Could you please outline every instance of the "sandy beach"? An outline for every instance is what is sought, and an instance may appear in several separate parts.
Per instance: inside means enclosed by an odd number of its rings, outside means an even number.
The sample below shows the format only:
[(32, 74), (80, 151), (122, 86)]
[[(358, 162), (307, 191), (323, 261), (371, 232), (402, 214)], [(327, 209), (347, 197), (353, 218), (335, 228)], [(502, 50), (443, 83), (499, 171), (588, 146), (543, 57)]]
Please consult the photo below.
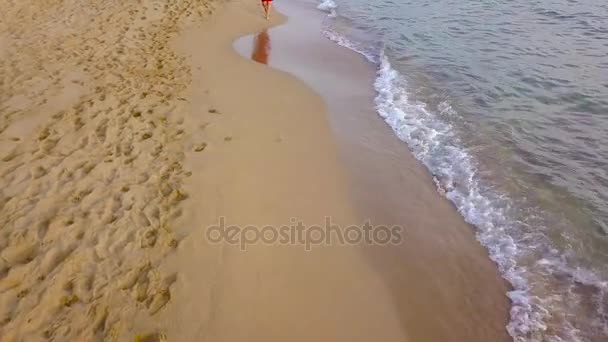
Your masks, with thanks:
[[(313, 78), (299, 77), (296, 69), (316, 75), (291, 57), (292, 69), (264, 65), (243, 57), (232, 46), (237, 39), (266, 30), (286, 30), (285, 50), (302, 29), (277, 12), (267, 23), (257, 2), (182, 0), (97, 1), (93, 4), (64, 0), (25, 1), (0, 3), (0, 340), (5, 341), (269, 341), (282, 340), (299, 341), (507, 341), (508, 302), (505, 294), (507, 286), (468, 226), (449, 203), (436, 193), (430, 174), (393, 138), (380, 138), (370, 145), (354, 138), (364, 125), (383, 137), (386, 126), (364, 114), (371, 110), (371, 89), (346, 88), (356, 101), (342, 105), (346, 95), (320, 89)], [(306, 226), (323, 225), (328, 216), (340, 228), (368, 221), (378, 225), (400, 225), (406, 230), (399, 244), (377, 246), (320, 244), (308, 251), (300, 244), (250, 244), (245, 251), (237, 245), (210, 242), (206, 230), (223, 218), (234, 226), (277, 227), (301, 220)], [(356, 55), (312, 40), (301, 43), (326, 57), (361, 78), (372, 77)]]

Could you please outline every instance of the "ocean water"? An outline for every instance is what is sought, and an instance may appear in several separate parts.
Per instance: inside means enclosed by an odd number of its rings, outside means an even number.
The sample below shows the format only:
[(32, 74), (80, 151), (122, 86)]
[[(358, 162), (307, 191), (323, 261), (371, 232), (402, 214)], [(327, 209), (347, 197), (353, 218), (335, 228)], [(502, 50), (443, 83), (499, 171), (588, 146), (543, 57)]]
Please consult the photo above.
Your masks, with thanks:
[(506, 328), (515, 341), (608, 341), (608, 1), (604, 0), (376, 0), (325, 0), (315, 6), (328, 14), (323, 29), (328, 38), (365, 56), (377, 69), (375, 105), (377, 112), (434, 176), (438, 191), (445, 195), (475, 228), (477, 236), (512, 287), (508, 295), (512, 302), (510, 322)]

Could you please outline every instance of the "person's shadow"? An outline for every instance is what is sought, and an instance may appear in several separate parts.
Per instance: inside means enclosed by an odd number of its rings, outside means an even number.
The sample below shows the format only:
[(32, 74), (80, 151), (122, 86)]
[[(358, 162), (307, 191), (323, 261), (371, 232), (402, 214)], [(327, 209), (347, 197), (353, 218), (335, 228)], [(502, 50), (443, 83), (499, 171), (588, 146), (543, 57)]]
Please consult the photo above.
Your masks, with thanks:
[(255, 36), (254, 41), (254, 45), (251, 57), (256, 62), (264, 64), (268, 64), (271, 47), (269, 34), (266, 29)]

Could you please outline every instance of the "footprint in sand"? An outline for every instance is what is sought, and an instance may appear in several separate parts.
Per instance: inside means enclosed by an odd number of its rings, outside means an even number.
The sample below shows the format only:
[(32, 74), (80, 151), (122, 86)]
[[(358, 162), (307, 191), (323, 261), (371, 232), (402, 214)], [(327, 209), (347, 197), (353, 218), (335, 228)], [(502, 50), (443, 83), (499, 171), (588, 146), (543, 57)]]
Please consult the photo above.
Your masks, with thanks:
[(146, 334), (138, 335), (134, 338), (134, 342), (168, 342), (168, 340), (165, 334), (155, 333), (151, 333), (153, 334)]
[(204, 150), (207, 146), (207, 144), (205, 143), (201, 143), (199, 144), (194, 147), (194, 151), (196, 152), (200, 152)]

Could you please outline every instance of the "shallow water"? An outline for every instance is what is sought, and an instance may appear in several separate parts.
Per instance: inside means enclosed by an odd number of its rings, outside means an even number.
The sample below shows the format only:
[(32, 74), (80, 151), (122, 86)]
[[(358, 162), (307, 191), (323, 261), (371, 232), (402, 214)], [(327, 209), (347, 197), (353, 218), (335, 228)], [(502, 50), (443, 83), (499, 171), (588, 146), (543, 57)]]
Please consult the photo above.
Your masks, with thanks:
[(438, 188), (476, 228), (477, 236), (513, 287), (509, 295), (512, 301), (511, 321), (507, 329), (517, 341), (608, 341), (608, 238), (608, 36), (608, 3), (599, 0), (497, 1), (393, 1), (329, 0), (321, 3), (309, 3), (328, 13), (324, 29), (327, 37), (366, 56), (377, 68), (375, 105), (378, 112), (435, 177)]
[(480, 244), (474, 240), (473, 232), (454, 209), (436, 192), (432, 179), (426, 169), (409, 154), (407, 145), (397, 138), (383, 120), (375, 112), (374, 107), (376, 68), (363, 57), (326, 39), (321, 30), (325, 16), (312, 5), (299, 2), (277, 3), (276, 9), (289, 17), (287, 24), (235, 40), (233, 46), (242, 56), (293, 75), (317, 93), (325, 101), (328, 122), (335, 140), (341, 165), (348, 170), (345, 175), (352, 204), (360, 218), (378, 225), (400, 225), (408, 232), (402, 244), (394, 246), (361, 246), (362, 261), (374, 270), (390, 293), (392, 305), (396, 308), (395, 316), (384, 316), (383, 321), (390, 321), (396, 317), (411, 340), (438, 341), (509, 341), (505, 327), (508, 321), (509, 300), (505, 295), (508, 287)]

